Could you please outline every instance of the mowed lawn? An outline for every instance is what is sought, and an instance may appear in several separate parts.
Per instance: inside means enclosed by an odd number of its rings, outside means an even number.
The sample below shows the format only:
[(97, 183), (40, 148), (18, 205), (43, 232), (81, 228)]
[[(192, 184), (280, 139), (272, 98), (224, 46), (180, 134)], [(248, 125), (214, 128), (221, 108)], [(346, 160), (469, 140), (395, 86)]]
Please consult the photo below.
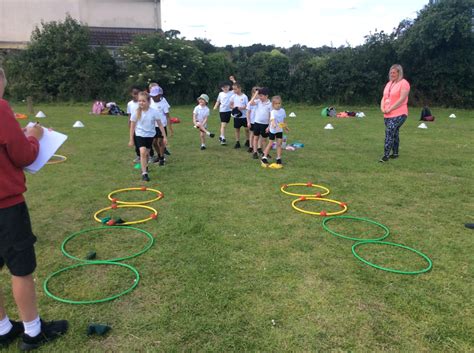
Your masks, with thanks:
[[(110, 204), (106, 195), (114, 189), (141, 186), (140, 172), (133, 168), (134, 151), (128, 147), (127, 117), (89, 116), (90, 105), (38, 105), (48, 116), (40, 122), (70, 136), (58, 152), (68, 157), (65, 163), (47, 166), (35, 175), (27, 175), (28, 190), (26, 196), (37, 241), (38, 268), (35, 273), (42, 318), (70, 320), (70, 333), (40, 351), (178, 352), (305, 351), (473, 352), (474, 348), (473, 275), (474, 231), (464, 227), (465, 222), (474, 222), (474, 175), (473, 155), (474, 112), (465, 110), (432, 109), (437, 121), (428, 124), (428, 129), (418, 129), (420, 108), (411, 108), (411, 115), (401, 130), (400, 159), (378, 164), (383, 149), (384, 123), (377, 107), (339, 106), (338, 110), (363, 110), (368, 117), (344, 119), (320, 117), (321, 106), (284, 105), (288, 113), (294, 111), (298, 117), (287, 119), (291, 130), (287, 139), (304, 143), (306, 147), (283, 155), (284, 169), (278, 170), (263, 169), (244, 149), (234, 150), (233, 128), (227, 130), (228, 147), (219, 146), (217, 139), (207, 139), (208, 150), (199, 151), (199, 137), (191, 122), (192, 106), (172, 107), (172, 115), (181, 119), (169, 141), (171, 154), (165, 167), (151, 166), (149, 186), (163, 191), (166, 198), (150, 205), (159, 209), (158, 219), (136, 226), (152, 233), (156, 242), (146, 254), (124, 262), (136, 267), (142, 277), (136, 290), (116, 300), (104, 304), (74, 305), (60, 303), (46, 296), (41, 286), (47, 275), (74, 262), (61, 254), (61, 243), (70, 233), (100, 225), (92, 219), (94, 212)], [(348, 203), (348, 215), (373, 219), (391, 228), (387, 241), (405, 244), (426, 254), (434, 261), (431, 272), (414, 276), (384, 272), (364, 265), (350, 253), (353, 242), (333, 236), (322, 229), (322, 218), (299, 213), (290, 208), (293, 198), (279, 191), (283, 183), (310, 182), (327, 186), (331, 191), (330, 198)], [(133, 284), (133, 276), (125, 269), (100, 266), (77, 269), (53, 279), (50, 285), (55, 294), (75, 299), (91, 299), (118, 293)], [(70, 251), (82, 258), (90, 251), (96, 251), (99, 259), (130, 254), (145, 246), (145, 237), (128, 231), (86, 234), (70, 242)], [(412, 253), (391, 247), (369, 246), (359, 248), (363, 256), (382, 265), (411, 270), (422, 269), (427, 264)], [(343, 234), (376, 238), (383, 233), (376, 227), (352, 221), (336, 220), (329, 225)], [(104, 323), (113, 327), (107, 337), (87, 337), (86, 330), (88, 323)], [(8, 272), (2, 271), (0, 276), (11, 318), (18, 318), (10, 293)], [(150, 211), (120, 210), (108, 214), (130, 220), (146, 217)], [(319, 202), (305, 202), (304, 209), (333, 211), (339, 208)], [(218, 112), (211, 113), (210, 129), (218, 134)], [(83, 121), (85, 128), (71, 128), (76, 119)], [(26, 113), (25, 105), (15, 105), (16, 112)], [(329, 121), (336, 129), (322, 129)], [(122, 197), (144, 197), (142, 192)], [(456, 119), (447, 118), (454, 111)]]

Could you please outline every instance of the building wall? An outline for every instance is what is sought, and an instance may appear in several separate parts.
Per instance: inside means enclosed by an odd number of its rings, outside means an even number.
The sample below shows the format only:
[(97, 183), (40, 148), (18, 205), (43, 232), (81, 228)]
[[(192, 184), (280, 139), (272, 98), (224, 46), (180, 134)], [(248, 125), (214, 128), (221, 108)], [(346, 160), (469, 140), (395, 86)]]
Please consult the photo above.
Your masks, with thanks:
[(29, 41), (32, 30), (43, 21), (62, 21), (68, 12), (75, 19), (90, 26), (99, 27), (142, 28), (157, 29), (161, 28), (161, 15), (160, 0), (32, 0), (0, 0), (0, 48), (11, 48), (22, 47)]

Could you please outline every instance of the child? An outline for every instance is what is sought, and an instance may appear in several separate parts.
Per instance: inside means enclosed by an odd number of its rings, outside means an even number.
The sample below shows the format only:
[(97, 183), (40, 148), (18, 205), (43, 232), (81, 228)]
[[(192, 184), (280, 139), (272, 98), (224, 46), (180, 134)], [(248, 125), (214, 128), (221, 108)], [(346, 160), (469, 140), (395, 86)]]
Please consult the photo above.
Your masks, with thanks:
[[(131, 121), (130, 120), (131, 116), (138, 108), (138, 95), (141, 90), (137, 86), (133, 86), (131, 89), (130, 94), (132, 98), (132, 100), (127, 103), (127, 112), (129, 120), (128, 125), (130, 130)], [(137, 164), (140, 160), (140, 153), (138, 148), (135, 142), (135, 147), (136, 157), (133, 162)], [(134, 143), (135, 141), (135, 134), (134, 136)]]
[[(163, 118), (162, 120), (163, 124), (165, 127), (169, 127), (169, 130), (170, 136), (173, 136), (174, 131), (173, 130), (172, 124), (170, 123), (170, 119), (169, 110), (171, 107), (166, 98), (161, 94), (160, 104), (168, 110), (166, 114), (166, 122)], [(152, 87), (160, 87), (158, 83), (154, 82), (153, 82), (149, 84), (149, 85), (148, 91), (151, 92)], [(157, 102), (155, 102), (152, 98), (150, 101), (150, 105), (152, 108), (157, 109)], [(164, 148), (164, 154), (166, 155), (170, 155), (170, 153), (166, 145)], [(168, 137), (168, 129), (166, 128), (166, 132)], [(154, 162), (158, 161), (160, 159), (155, 159)], [(163, 161), (167, 161), (166, 160), (163, 156)]]
[(286, 113), (282, 106), (282, 101), (280, 96), (274, 96), (271, 101), (272, 103), (272, 110), (270, 115), (269, 136), (269, 142), (264, 150), (264, 154), (262, 158), (262, 163), (268, 164), (268, 153), (272, 147), (272, 143), (276, 138), (277, 155), (276, 164), (282, 164), (281, 156), (282, 152), (283, 129), (288, 132), (289, 130), (286, 126), (284, 122), (286, 117)]
[[(253, 134), (255, 119), (255, 112), (256, 106), (254, 105), (250, 105), (250, 103), (248, 103), (246, 109), (247, 107), (247, 127), (249, 131), (249, 145), (248, 152), (251, 153), (253, 152), (253, 138), (254, 134)], [(259, 88), (259, 87), (254, 86), (251, 91), (251, 96), (253, 96)]]
[(242, 92), (240, 83), (235, 82), (232, 87), (234, 94), (232, 95), (230, 104), (232, 109), (232, 115), (234, 119), (234, 123), (236, 142), (234, 148), (237, 149), (241, 147), (240, 142), (240, 128), (244, 127), (247, 139), (245, 145), (247, 147), (249, 147), (249, 131), (247, 127), (247, 122), (246, 118), (247, 112), (246, 112), (248, 101), (248, 97)]
[[(161, 121), (167, 138), (168, 134), (167, 127), (169, 120), (169, 104), (164, 100), (162, 88), (158, 86), (154, 86), (150, 91), (151, 102), (150, 107), (157, 110), (159, 112)], [(166, 147), (163, 141), (163, 137), (161, 131), (156, 122), (156, 135), (154, 140), (153, 145), (158, 153), (158, 157), (154, 162), (158, 161), (160, 166), (164, 166), (165, 162), (164, 156)]]
[[(228, 82), (221, 83), (221, 87), (222, 92), (219, 93), (218, 97), (213, 109), (216, 110), (219, 106), (220, 118), (221, 122), (220, 135), (219, 139), (222, 145), (226, 145), (225, 132), (226, 125), (230, 122), (231, 114), (230, 102), (232, 97), (233, 93), (230, 89), (231, 87)], [(229, 79), (234, 83), (236, 82), (234, 76), (230, 76)]]
[(139, 147), (142, 176), (142, 181), (150, 181), (148, 174), (148, 166), (149, 152), (152, 147), (153, 140), (156, 134), (155, 122), (157, 123), (163, 137), (163, 143), (166, 144), (167, 142), (165, 131), (161, 122), (161, 119), (158, 111), (150, 107), (150, 99), (147, 92), (140, 92), (138, 96), (138, 101), (139, 107), (136, 112), (132, 114), (131, 118), (130, 135), (129, 146), (134, 146), (133, 136), (135, 132), (137, 145)]
[(205, 141), (205, 136), (207, 135), (213, 138), (215, 135), (207, 130), (207, 122), (210, 112), (209, 108), (207, 106), (209, 99), (208, 95), (202, 94), (197, 98), (198, 104), (193, 111), (193, 121), (194, 127), (200, 130), (200, 137), (201, 145), (200, 150), (206, 150)]
[[(257, 148), (260, 135), (265, 140), (268, 136), (268, 126), (270, 119), (270, 113), (272, 109), (272, 104), (268, 98), (269, 92), (268, 88), (264, 87), (257, 90), (251, 98), (250, 105), (256, 106), (255, 112), (255, 116), (253, 144), (253, 158), (258, 160), (258, 153), (264, 154), (261, 148)], [(262, 147), (263, 149), (263, 142)]]

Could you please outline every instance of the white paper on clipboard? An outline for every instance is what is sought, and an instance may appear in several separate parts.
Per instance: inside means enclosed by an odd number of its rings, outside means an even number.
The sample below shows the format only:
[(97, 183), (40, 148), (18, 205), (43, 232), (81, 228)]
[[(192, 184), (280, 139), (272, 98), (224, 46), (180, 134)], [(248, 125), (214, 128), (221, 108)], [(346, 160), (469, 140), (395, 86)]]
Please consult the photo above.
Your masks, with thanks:
[[(28, 172), (33, 174), (37, 172), (46, 164), (59, 148), (67, 139), (67, 135), (48, 129), (43, 127), (43, 135), (39, 142), (39, 152), (37, 157), (35, 161), (24, 169)], [(31, 122), (26, 127), (35, 125), (35, 123)]]

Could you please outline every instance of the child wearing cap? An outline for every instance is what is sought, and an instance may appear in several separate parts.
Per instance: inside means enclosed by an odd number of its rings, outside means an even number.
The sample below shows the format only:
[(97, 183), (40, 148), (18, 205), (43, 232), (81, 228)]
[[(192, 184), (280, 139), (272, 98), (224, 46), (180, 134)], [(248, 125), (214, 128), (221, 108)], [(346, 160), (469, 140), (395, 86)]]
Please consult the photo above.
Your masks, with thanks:
[(205, 94), (202, 94), (197, 98), (198, 104), (193, 111), (193, 121), (194, 127), (200, 131), (200, 139), (201, 145), (200, 150), (206, 150), (205, 139), (206, 135), (209, 135), (212, 139), (215, 135), (207, 130), (207, 121), (210, 114), (210, 111), (207, 105), (209, 101), (209, 97)]
[(272, 103), (272, 109), (270, 114), (269, 135), (269, 142), (266, 147), (262, 159), (262, 163), (268, 164), (268, 154), (272, 146), (272, 141), (276, 141), (277, 152), (276, 163), (278, 164), (282, 164), (281, 156), (282, 150), (283, 129), (288, 132), (289, 130), (286, 126), (284, 122), (286, 117), (286, 113), (282, 106), (282, 100), (280, 96), (274, 96), (271, 101)]
[(236, 142), (234, 148), (237, 149), (241, 147), (240, 142), (240, 130), (242, 126), (245, 130), (246, 138), (245, 146), (249, 148), (249, 131), (247, 125), (247, 118), (246, 120), (247, 111), (248, 98), (242, 91), (241, 86), (237, 81), (232, 86), (234, 94), (232, 95), (230, 104), (232, 109), (232, 116), (234, 119), (234, 123)]
[(160, 115), (158, 111), (150, 107), (150, 98), (147, 92), (140, 92), (138, 96), (138, 102), (139, 106), (136, 112), (132, 114), (131, 118), (130, 135), (129, 146), (134, 146), (133, 136), (136, 135), (137, 146), (139, 147), (142, 176), (142, 181), (150, 181), (148, 174), (148, 166), (149, 154), (156, 132), (155, 123), (157, 123), (163, 137), (163, 144), (167, 143), (166, 135), (162, 124)]
[[(167, 102), (163, 96), (163, 92), (162, 88), (158, 86), (151, 87), (150, 94), (151, 100), (150, 107), (157, 110), (160, 115), (162, 125), (163, 125), (166, 136), (167, 138), (168, 134), (167, 128), (169, 120), (169, 110), (170, 106)], [(156, 135), (154, 140), (153, 145), (158, 153), (158, 158), (153, 160), (154, 163), (159, 162), (159, 166), (164, 166), (165, 162), (165, 157), (164, 157), (166, 146), (163, 142), (163, 137), (157, 123), (155, 124), (156, 131)]]
[[(131, 89), (130, 94), (132, 98), (127, 104), (127, 113), (129, 120), (128, 125), (129, 130), (130, 128), (131, 122), (130, 120), (132, 113), (136, 112), (138, 108), (138, 95), (141, 90), (139, 87), (135, 86), (134, 85)], [(137, 164), (140, 160), (140, 155), (138, 147), (137, 147), (135, 143), (135, 149), (136, 157), (133, 162)], [(134, 137), (134, 142), (135, 140), (135, 135)]]
[[(169, 119), (170, 119), (169, 114), (167, 117), (167, 123), (165, 126), (169, 127), (169, 132), (170, 136), (173, 136), (174, 131), (171, 123)], [(161, 99), (162, 104), (167, 106), (168, 111), (171, 107), (166, 98), (162, 94)], [(154, 82), (149, 83), (149, 87), (148, 91), (150, 92), (152, 88), (156, 86), (160, 87), (158, 83)], [(167, 146), (165, 146), (164, 153), (166, 155), (170, 155), (170, 153)], [(155, 104), (155, 103), (151, 98), (150, 101), (151, 107), (156, 109)], [(166, 131), (168, 135), (168, 130), (166, 130)]]
[[(248, 136), (249, 144), (248, 152), (253, 154), (253, 140), (254, 134), (253, 134), (255, 119), (255, 112), (256, 106), (254, 105), (250, 105), (250, 103), (248, 103), (246, 109), (247, 127), (249, 131), (249, 138)], [(251, 91), (251, 95), (252, 97), (255, 93), (259, 88), (259, 87), (254, 86)], [(256, 102), (258, 99), (257, 97)]]
[[(230, 122), (231, 114), (231, 106), (230, 108), (231, 97), (233, 96), (233, 92), (231, 89), (231, 84), (228, 82), (223, 82), (220, 86), (221, 90), (222, 90), (219, 94), (213, 109), (215, 110), (219, 107), (220, 116), (221, 124), (220, 131), (220, 135), (219, 139), (222, 145), (226, 145), (225, 132), (226, 125)], [(229, 79), (232, 83), (236, 83), (234, 76), (230, 76)]]
[[(260, 135), (264, 139), (268, 138), (268, 134), (269, 130), (268, 127), (270, 120), (270, 113), (272, 109), (272, 104), (268, 98), (269, 94), (268, 88), (264, 87), (257, 90), (251, 98), (250, 105), (256, 106), (255, 112), (255, 116), (253, 144), (253, 159), (259, 159), (258, 153), (263, 154), (262, 148), (264, 148), (264, 141), (261, 141), (261, 148), (257, 148)], [(266, 158), (269, 158), (268, 154)]]

